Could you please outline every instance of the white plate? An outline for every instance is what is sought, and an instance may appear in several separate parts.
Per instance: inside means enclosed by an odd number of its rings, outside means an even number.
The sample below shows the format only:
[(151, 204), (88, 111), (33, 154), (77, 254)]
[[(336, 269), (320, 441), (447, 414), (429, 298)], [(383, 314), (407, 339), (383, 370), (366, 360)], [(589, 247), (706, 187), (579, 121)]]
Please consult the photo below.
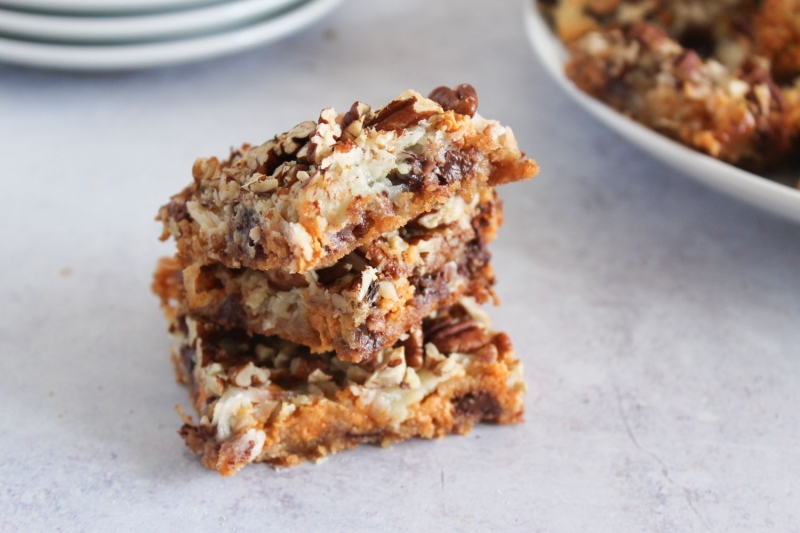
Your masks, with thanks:
[(691, 177), (712, 187), (744, 201), (800, 222), (800, 191), (738, 168), (686, 147), (635, 122), (577, 89), (564, 73), (563, 67), (568, 57), (568, 52), (551, 31), (535, 7), (533, 0), (523, 0), (526, 29), (533, 48), (548, 72), (563, 90), (568, 95), (586, 110), (626, 139), (668, 164), (684, 172)]
[(227, 28), (254, 20), (261, 19), (302, 0), (238, 0), (201, 8), (149, 15), (102, 17), (77, 17), (53, 16), (0, 9), (0, 33), (7, 37), (70, 43), (90, 43), (95, 42), (114, 43), (172, 38)]
[(36, 11), (57, 14), (109, 14), (158, 12), (168, 10), (193, 8), (214, 3), (219, 3), (226, 0), (0, 0), (0, 6), (7, 7), (23, 11)]
[(29, 42), (0, 38), (0, 61), (65, 70), (118, 70), (142, 68), (189, 62), (234, 53), (276, 40), (306, 27), (332, 10), (342, 0), (311, 0), (284, 14), (223, 33), (181, 40), (133, 45), (60, 45)]

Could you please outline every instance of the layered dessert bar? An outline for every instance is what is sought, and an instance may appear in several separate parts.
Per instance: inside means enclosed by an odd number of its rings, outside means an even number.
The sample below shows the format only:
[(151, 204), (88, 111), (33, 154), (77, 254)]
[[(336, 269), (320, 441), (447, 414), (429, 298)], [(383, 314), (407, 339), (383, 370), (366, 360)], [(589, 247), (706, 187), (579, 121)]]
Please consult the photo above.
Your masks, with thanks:
[(705, 60), (668, 37), (660, 28), (638, 22), (625, 28), (587, 34), (574, 44), (572, 57), (566, 67), (566, 72), (579, 88), (632, 118), (693, 148), (730, 163), (752, 168), (762, 168), (786, 155), (790, 148), (790, 134), (785, 115), (786, 101), (768, 73), (752, 61), (748, 61), (738, 70), (733, 73), (715, 60)]
[(185, 424), (179, 432), (190, 449), (201, 456), (204, 466), (230, 476), (250, 462), (265, 462), (275, 466), (291, 466), (366, 443), (388, 444), (414, 437), (432, 438), (469, 432), (475, 422), (515, 423), (522, 421), (524, 384), (521, 363), (515, 358), (507, 335), (490, 331), (485, 313), (473, 302), (467, 300), (463, 303), (426, 318), (421, 327), (408, 333), (403, 339), (368, 362), (357, 364), (345, 362), (332, 353), (311, 354), (307, 348), (278, 338), (247, 334), (243, 330), (227, 329), (216, 324), (186, 317), (176, 307), (167, 309), (175, 342), (172, 355), (179, 381), (187, 385), (199, 418), (196, 422), (184, 414)]
[(274, 269), (295, 273), (328, 267), (362, 245), (405, 225), (412, 219), (442, 205), (457, 194), (468, 201), (484, 187), (530, 178), (539, 168), (521, 153), (511, 130), (477, 114), (477, 95), (470, 85), (462, 85), (454, 89), (439, 87), (428, 98), (408, 90), (383, 107), (375, 110), (358, 101), (346, 113), (338, 114), (333, 108), (323, 109), (318, 120), (304, 122), (258, 147), (244, 146), (223, 163), (214, 158), (196, 160), (192, 170), (194, 181), (158, 212), (164, 227), (163, 238), (174, 237), (182, 254), (199, 262), (220, 262), (231, 268)]
[[(491, 289), (494, 279), (487, 247), (502, 222), (502, 205), (493, 188), (485, 186), (469, 199), (454, 194), (445, 204), (412, 220), (403, 226), (357, 248), (330, 266), (300, 274), (279, 270), (231, 269), (220, 263), (208, 263), (180, 255), (161, 262), (156, 278), (170, 278), (178, 273), (181, 281), (176, 303), (189, 315), (230, 329), (237, 328), (264, 335), (275, 335), (308, 347), (315, 353), (334, 351), (341, 360), (361, 362), (394, 343), (406, 332), (435, 310), (453, 305), (463, 296), (471, 296), (481, 304), (494, 295)], [(170, 293), (158, 288), (164, 284), (155, 283), (166, 306)]]

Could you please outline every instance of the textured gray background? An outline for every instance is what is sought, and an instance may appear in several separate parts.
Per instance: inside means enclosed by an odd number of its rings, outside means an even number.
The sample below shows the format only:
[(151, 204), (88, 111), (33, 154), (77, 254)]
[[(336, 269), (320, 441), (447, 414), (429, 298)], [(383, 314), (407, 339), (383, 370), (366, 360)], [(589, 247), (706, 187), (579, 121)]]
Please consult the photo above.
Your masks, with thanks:
[[(0, 240), (0, 406), (0, 531), (279, 531), (472, 530), (574, 532), (669, 531), (800, 531), (800, 227), (708, 190), (629, 146), (568, 101), (546, 77), (527, 46), (518, 1), (377, 2), (350, 0), (328, 20), (280, 43), (245, 54), (197, 65), (128, 74), (72, 75), (0, 67)], [(173, 379), (164, 322), (148, 289), (156, 259), (173, 246), (157, 242), (156, 208), (188, 181), (194, 156), (226, 153), (231, 144), (262, 141), (331, 105), (344, 109), (356, 98), (379, 105), (410, 86), (421, 91), (466, 80), (477, 86), (483, 114), (513, 125), (521, 146), (539, 161), (543, 173), (532, 182), (504, 188), (508, 219), (494, 250), (502, 306), (491, 310), (497, 326), (509, 332), (527, 369), (527, 423), (517, 427), (480, 427), (469, 436), (346, 452), (323, 463), (279, 471), (256, 465), (227, 480), (203, 469), (175, 434), (180, 422), (172, 407), (187, 397)]]

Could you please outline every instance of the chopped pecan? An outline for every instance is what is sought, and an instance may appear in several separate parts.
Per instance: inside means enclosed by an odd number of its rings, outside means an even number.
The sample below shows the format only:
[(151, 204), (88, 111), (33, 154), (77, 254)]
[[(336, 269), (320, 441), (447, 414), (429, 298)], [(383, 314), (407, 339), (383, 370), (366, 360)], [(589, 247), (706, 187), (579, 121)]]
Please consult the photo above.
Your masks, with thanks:
[(269, 378), (269, 372), (267, 369), (255, 366), (252, 362), (248, 363), (229, 367), (227, 371), (228, 379), (230, 382), (239, 387), (249, 387), (255, 385), (262, 385), (268, 382)]
[(426, 343), (430, 342), (435, 345), (440, 352), (445, 353), (459, 352), (464, 353), (472, 352), (484, 346), (490, 342), (490, 338), (484, 330), (473, 319), (465, 319), (458, 322), (448, 319), (438, 323), (434, 323), (428, 331), (426, 338)]
[(363, 121), (362, 119), (370, 112), (370, 106), (361, 102), (355, 102), (347, 113), (344, 114), (341, 123), (342, 137), (347, 139), (357, 137), (361, 132)]
[(453, 89), (443, 86), (438, 87), (430, 93), (429, 98), (437, 102), (446, 110), (451, 110), (458, 114), (465, 115), (472, 117), (476, 113), (478, 106), (478, 100), (476, 91), (470, 84), (462, 84)]
[(762, 68), (752, 59), (748, 59), (743, 63), (739, 76), (742, 80), (750, 84), (752, 88), (748, 96), (752, 100), (758, 102), (754, 92), (755, 86), (762, 85), (766, 86), (772, 101), (775, 111), (783, 111), (789, 107), (785, 97), (768, 72)]
[(507, 356), (513, 353), (513, 347), (509, 336), (505, 332), (502, 332), (495, 334), (492, 340), (493, 343), (496, 347), (499, 353)]
[(493, 344), (490, 343), (477, 350), (477, 352), (475, 353), (477, 360), (483, 363), (493, 363), (497, 361), (498, 355), (498, 351), (497, 347)]
[(209, 158), (200, 158), (195, 160), (192, 169), (192, 174), (196, 183), (200, 184), (210, 180), (219, 172), (220, 167), (219, 161), (214, 157)]
[(414, 328), (409, 331), (408, 338), (403, 343), (405, 351), (405, 357), (407, 366), (411, 368), (418, 369), (422, 367), (423, 363), (423, 337), (421, 328)]
[(282, 155), (291, 156), (296, 154), (315, 131), (317, 124), (313, 121), (306, 121), (297, 125), (280, 137), (280, 141), (275, 148), (276, 155)]

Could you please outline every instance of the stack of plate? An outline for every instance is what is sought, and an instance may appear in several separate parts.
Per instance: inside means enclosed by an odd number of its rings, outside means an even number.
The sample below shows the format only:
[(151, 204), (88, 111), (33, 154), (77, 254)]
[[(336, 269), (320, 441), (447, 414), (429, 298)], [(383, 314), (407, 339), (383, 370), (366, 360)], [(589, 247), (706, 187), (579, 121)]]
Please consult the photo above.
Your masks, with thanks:
[(77, 70), (116, 70), (156, 66), (186, 62), (228, 54), (282, 38), (301, 29), (327, 14), (341, 0), (0, 0), (0, 61), (43, 67)]

